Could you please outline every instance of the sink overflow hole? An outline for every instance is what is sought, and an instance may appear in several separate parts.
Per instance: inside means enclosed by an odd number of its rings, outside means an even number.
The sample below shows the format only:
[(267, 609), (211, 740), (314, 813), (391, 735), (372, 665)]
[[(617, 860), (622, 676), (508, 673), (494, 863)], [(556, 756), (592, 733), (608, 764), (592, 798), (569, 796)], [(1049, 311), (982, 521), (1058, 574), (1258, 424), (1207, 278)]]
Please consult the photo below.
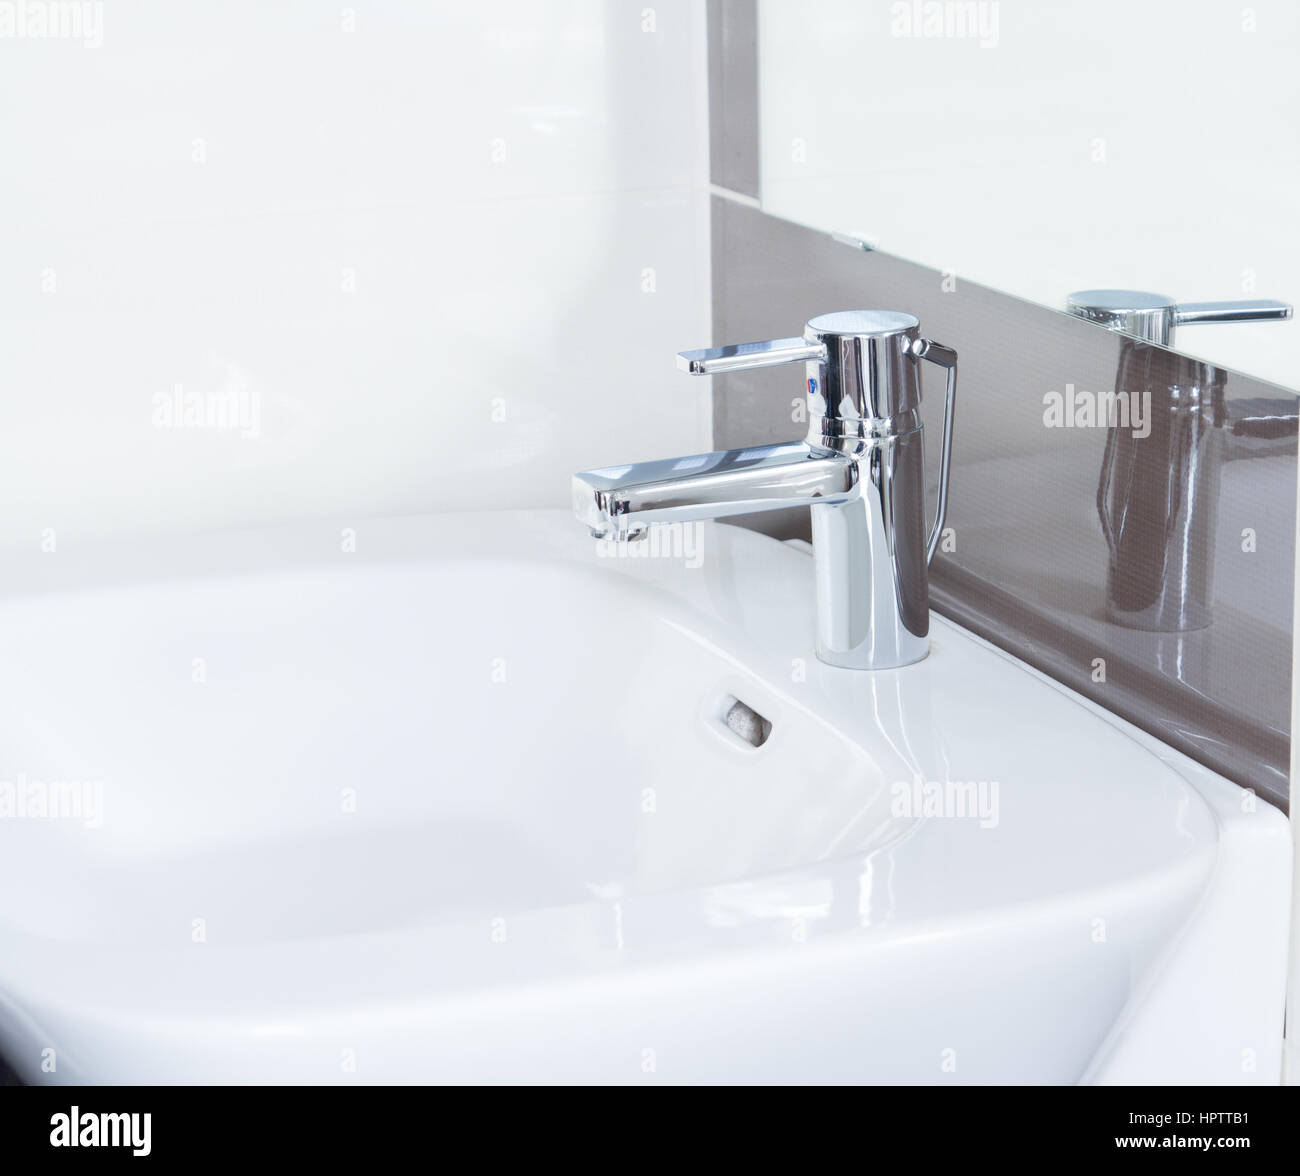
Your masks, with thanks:
[(723, 720), (728, 728), (747, 743), (754, 747), (761, 747), (769, 737), (772, 729), (771, 722), (734, 696), (727, 696), (722, 702)]

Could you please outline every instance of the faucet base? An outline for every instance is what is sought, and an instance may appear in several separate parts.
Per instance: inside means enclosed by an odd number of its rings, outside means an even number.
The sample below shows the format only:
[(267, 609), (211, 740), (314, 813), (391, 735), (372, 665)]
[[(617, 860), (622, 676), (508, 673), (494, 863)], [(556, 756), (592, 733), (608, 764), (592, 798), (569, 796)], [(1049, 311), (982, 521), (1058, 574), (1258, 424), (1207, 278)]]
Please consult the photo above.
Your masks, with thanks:
[(921, 464), (907, 451), (921, 440), (918, 433), (875, 445), (874, 456), (863, 464), (876, 475), (860, 480), (860, 497), (847, 503), (814, 505), (810, 510), (817, 597), (817, 657), (828, 664), (851, 669), (892, 669), (924, 660), (930, 650), (927, 560), (923, 525), (898, 526), (898, 513), (905, 502), (918, 510), (925, 501)]
[(873, 670), (885, 670), (902, 668), (923, 661), (929, 654), (929, 643), (927, 639), (921, 652), (904, 660), (892, 660), (886, 661), (872, 655), (863, 656), (853, 651), (841, 651), (825, 649), (820, 646), (816, 647), (816, 655), (819, 661), (834, 667), (856, 670), (868, 669)]
[(816, 659), (839, 669), (901, 669), (908, 665), (913, 665), (930, 657), (930, 639), (923, 637), (919, 652), (914, 650), (907, 654), (898, 654), (898, 660), (883, 658), (878, 654), (873, 654), (855, 650), (830, 650), (819, 645), (816, 649)]

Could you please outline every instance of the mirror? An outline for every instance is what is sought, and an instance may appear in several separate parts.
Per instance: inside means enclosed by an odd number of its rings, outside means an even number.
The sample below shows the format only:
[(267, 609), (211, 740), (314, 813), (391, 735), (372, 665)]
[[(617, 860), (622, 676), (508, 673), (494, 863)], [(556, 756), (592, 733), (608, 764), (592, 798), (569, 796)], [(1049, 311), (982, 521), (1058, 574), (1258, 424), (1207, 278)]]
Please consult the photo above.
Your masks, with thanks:
[[(1183, 304), (1254, 300), (1300, 301), (1300, 234), (1294, 209), (1300, 184), (1300, 7), (1291, 0), (1202, 0), (1145, 5), (1126, 0), (974, 0), (962, 1), (758, 0), (761, 201), (767, 212), (805, 225), (858, 237), (878, 249), (941, 271), (947, 288), (968, 280), (1064, 311), (1073, 291), (1116, 289), (1157, 293)], [(1205, 313), (1176, 327), (1175, 349), (1292, 389), (1300, 388), (1300, 321), (1216, 321)]]

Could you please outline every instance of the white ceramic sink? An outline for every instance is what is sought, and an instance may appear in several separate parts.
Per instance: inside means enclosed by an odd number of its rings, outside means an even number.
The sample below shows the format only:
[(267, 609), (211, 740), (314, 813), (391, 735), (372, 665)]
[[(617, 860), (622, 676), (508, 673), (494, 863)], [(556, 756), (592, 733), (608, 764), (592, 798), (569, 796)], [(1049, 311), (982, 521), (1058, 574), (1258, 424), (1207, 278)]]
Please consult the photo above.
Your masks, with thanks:
[[(812, 560), (799, 548), (729, 526), (703, 525), (695, 558), (611, 557), (563, 512), (503, 513), (370, 521), (344, 552), (337, 527), (316, 526), (61, 554), (14, 568), (0, 600), (0, 775), (11, 799), (54, 781), (82, 783), (89, 806), (69, 816), (0, 818), (0, 1054), (29, 1082), (807, 1082), (1277, 1081), (1290, 838), (1282, 815), (936, 617), (930, 658), (904, 670), (870, 673), (827, 668), (812, 657)], [(722, 718), (737, 698), (772, 723), (767, 742), (751, 747)], [(940, 812), (908, 809), (918, 781), (948, 798)]]

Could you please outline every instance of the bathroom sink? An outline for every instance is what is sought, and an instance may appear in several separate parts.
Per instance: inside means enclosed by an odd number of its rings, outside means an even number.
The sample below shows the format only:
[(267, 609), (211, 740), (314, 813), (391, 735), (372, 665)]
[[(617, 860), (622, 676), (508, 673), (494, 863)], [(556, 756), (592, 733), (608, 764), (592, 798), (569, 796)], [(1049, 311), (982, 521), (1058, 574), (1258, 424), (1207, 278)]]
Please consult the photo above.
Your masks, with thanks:
[(373, 520), (346, 535), (323, 525), (84, 550), (16, 563), (0, 598), (0, 699), (9, 718), (0, 743), (0, 865), (0, 1055), (28, 1082), (880, 1082), (1277, 1081), (1290, 838), (1282, 814), (936, 616), (930, 657), (900, 671), (834, 669), (813, 657), (812, 562), (806, 550), (736, 527), (701, 523), (668, 544), (597, 544), (564, 512), (502, 512)]

